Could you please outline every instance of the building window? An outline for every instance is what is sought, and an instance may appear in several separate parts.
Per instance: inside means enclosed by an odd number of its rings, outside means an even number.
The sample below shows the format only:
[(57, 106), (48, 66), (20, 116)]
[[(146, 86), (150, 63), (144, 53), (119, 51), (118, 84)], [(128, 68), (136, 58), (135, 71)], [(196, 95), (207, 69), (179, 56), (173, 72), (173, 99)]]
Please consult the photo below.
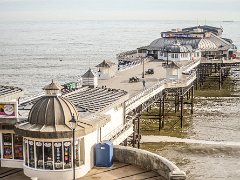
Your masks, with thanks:
[(79, 142), (77, 139), (75, 142), (75, 147), (74, 145), (75, 149), (75, 162), (76, 166), (80, 166), (79, 155)]
[(55, 168), (56, 170), (61, 169), (63, 169), (63, 165), (62, 154), (62, 142), (55, 142), (54, 145), (54, 156)]
[(71, 142), (69, 141), (65, 142), (64, 143), (64, 169), (67, 169), (72, 167), (71, 158)]
[[(38, 169), (55, 170), (59, 170), (68, 169), (72, 168), (72, 150), (73, 146), (71, 141), (59, 142), (44, 142), (25, 139), (24, 140), (24, 160), (25, 165), (34, 168)], [(77, 139), (75, 142), (75, 158), (76, 166), (78, 167), (82, 164), (84, 163), (84, 144), (83, 137), (81, 140)], [(10, 133), (10, 140), (9, 139), (9, 137), (4, 139), (8, 139), (9, 142), (13, 136), (12, 137)], [(19, 140), (15, 142), (21, 142), (20, 138)], [(21, 158), (21, 155), (16, 156)], [(17, 136), (13, 138), (15, 139), (16, 138), (17, 140)]]
[(44, 165), (45, 169), (49, 169), (52, 170), (53, 168), (53, 159), (52, 154), (53, 156), (52, 151), (52, 143), (50, 142), (45, 142), (44, 145)]
[(80, 163), (83, 164), (84, 164), (84, 156), (85, 158), (84, 153), (84, 138), (83, 138), (81, 139), (80, 140)]
[(34, 141), (29, 141), (31, 140), (28, 141), (29, 147), (29, 166), (35, 168), (35, 164), (34, 151)]
[(43, 169), (43, 143), (42, 142), (38, 142), (37, 140), (36, 145), (36, 158), (37, 162), (36, 160), (37, 164), (37, 168), (39, 169)]
[(175, 54), (175, 58), (178, 58), (178, 54)]
[(11, 159), (13, 158), (12, 149), (12, 134), (10, 133), (4, 133), (2, 134), (3, 142), (3, 158), (7, 159)]
[(14, 159), (18, 159), (23, 160), (23, 140), (22, 136), (16, 135), (15, 134), (13, 135), (14, 139)]
[(174, 54), (171, 54), (171, 58), (174, 58)]
[(25, 159), (25, 165), (29, 166), (28, 165), (28, 140), (26, 139), (24, 139), (24, 145)]

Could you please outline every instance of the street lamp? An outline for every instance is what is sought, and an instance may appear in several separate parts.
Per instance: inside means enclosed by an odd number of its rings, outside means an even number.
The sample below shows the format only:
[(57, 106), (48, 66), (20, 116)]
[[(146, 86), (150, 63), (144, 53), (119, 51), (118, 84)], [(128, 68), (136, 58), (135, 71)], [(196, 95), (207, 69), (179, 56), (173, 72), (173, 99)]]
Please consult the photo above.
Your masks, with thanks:
[(164, 52), (166, 52), (167, 54), (167, 66), (168, 64), (168, 55), (169, 57), (168, 53), (172, 51), (170, 50), (172, 49), (168, 49), (167, 46), (165, 49), (164, 47)]
[(72, 117), (70, 121), (69, 121), (71, 129), (72, 129), (73, 133), (73, 144), (72, 142), (73, 146), (73, 180), (75, 180), (75, 131), (77, 124), (77, 122), (75, 118), (74, 114), (72, 114)]

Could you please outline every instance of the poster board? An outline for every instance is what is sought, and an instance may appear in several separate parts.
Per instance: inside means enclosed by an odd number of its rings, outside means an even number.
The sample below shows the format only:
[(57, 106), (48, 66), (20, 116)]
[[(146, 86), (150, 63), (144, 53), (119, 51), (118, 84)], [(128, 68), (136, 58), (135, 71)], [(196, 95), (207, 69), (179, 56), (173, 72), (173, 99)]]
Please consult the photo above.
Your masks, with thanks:
[(13, 101), (5, 102), (7, 101), (2, 102), (4, 101), (0, 101), (0, 118), (17, 118), (18, 116), (18, 105), (17, 101)]

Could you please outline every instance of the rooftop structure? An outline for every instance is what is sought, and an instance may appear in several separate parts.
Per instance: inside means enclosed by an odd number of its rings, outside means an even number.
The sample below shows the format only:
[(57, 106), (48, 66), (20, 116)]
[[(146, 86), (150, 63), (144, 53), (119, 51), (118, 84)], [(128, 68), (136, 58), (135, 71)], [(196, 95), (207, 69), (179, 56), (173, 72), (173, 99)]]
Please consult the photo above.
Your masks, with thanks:
[[(111, 107), (112, 103), (117, 102), (115, 101), (123, 100), (127, 98), (127, 92), (123, 90), (108, 88), (102, 88), (98, 87), (94, 88), (87, 87), (83, 87), (75, 90), (69, 91), (66, 93), (67, 89), (62, 89), (62, 96), (66, 99), (67, 99), (76, 106), (77, 111), (83, 113), (80, 113), (80, 116), (85, 116), (86, 114), (100, 112), (106, 110), (106, 109)], [(30, 110), (32, 107), (40, 97), (39, 97), (26, 102), (25, 102), (21, 104), (20, 103), (19, 110)]]
[(150, 43), (150, 45), (138, 48), (138, 53), (141, 54), (144, 52), (146, 56), (151, 56), (157, 59), (163, 59), (160, 55), (167, 46), (172, 46), (176, 40), (183, 46), (191, 46), (193, 52), (197, 51), (201, 51), (201, 57), (213, 59), (223, 59), (227, 60), (236, 57), (236, 53), (237, 49), (230, 39), (223, 38), (221, 37), (223, 30), (220, 28), (204, 25), (206, 26), (199, 26), (181, 29), (176, 29), (169, 31), (161, 33), (161, 38), (159, 38)]
[(0, 101), (6, 101), (15, 99), (19, 99), (18, 98), (23, 96), (23, 89), (16, 87), (10, 86), (6, 86), (0, 85)]

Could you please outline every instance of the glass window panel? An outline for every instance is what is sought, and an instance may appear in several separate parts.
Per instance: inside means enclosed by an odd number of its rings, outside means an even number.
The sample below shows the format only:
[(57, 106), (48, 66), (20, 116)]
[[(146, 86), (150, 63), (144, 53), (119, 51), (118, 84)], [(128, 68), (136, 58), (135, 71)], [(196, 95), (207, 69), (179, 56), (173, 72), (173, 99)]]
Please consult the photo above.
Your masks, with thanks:
[(55, 167), (56, 171), (58, 169), (63, 169), (63, 165), (62, 150), (62, 143), (60, 142), (55, 142), (54, 145), (54, 154), (55, 158), (54, 156)]
[(29, 146), (29, 166), (35, 168), (35, 164), (34, 151), (34, 141), (29, 140), (28, 142)]
[(3, 158), (10, 159), (12, 159), (13, 158), (12, 153), (12, 134), (10, 133), (4, 133), (2, 134), (3, 142)]
[(39, 169), (43, 169), (43, 142), (36, 142), (36, 158), (37, 162), (36, 160), (37, 164), (37, 168)]
[(27, 148), (28, 144), (28, 140), (26, 138), (24, 141), (25, 155), (25, 165), (29, 166), (28, 165), (28, 152)]
[(84, 156), (85, 158), (84, 153), (84, 139), (82, 139), (84, 138), (80, 139), (80, 164), (84, 164)]
[(49, 169), (52, 170), (53, 168), (53, 164), (52, 149), (52, 143), (50, 142), (45, 142), (44, 145), (44, 165), (45, 169)]
[(22, 136), (14, 134), (14, 159), (18, 159), (23, 160), (23, 140)]
[(79, 140), (76, 140), (75, 143), (75, 165), (78, 166), (80, 165), (79, 160)]
[(65, 142), (64, 143), (64, 169), (67, 169), (72, 167), (71, 158), (71, 142), (69, 141)]

